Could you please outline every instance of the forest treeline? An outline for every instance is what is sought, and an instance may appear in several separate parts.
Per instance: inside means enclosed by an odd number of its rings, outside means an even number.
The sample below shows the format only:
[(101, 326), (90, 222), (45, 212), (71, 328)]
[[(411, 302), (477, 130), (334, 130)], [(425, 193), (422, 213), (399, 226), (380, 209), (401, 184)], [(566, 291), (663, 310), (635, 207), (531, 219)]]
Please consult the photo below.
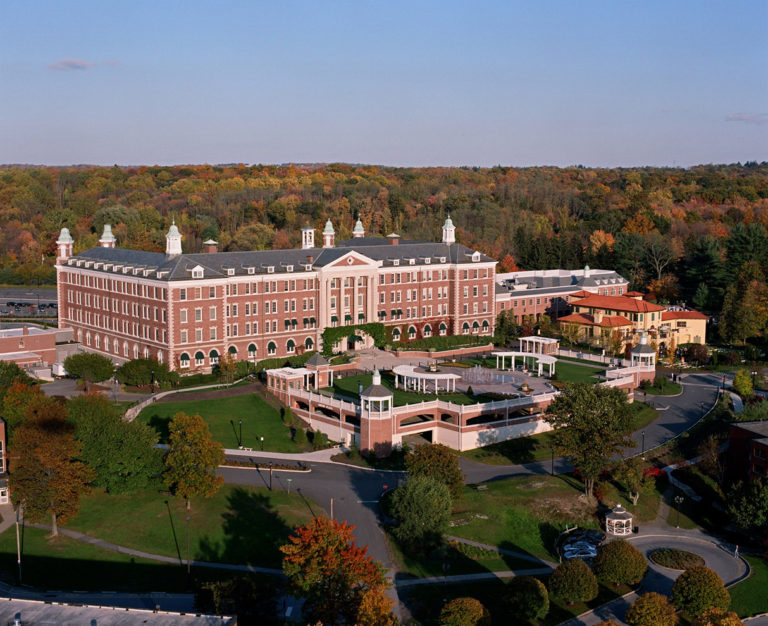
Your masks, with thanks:
[(405, 238), (435, 241), (446, 215), (451, 214), (460, 242), (500, 259), (500, 270), (593, 267), (616, 269), (630, 280), (633, 288), (650, 291), (650, 297), (662, 301), (685, 301), (707, 311), (720, 311), (726, 289), (749, 260), (757, 262), (753, 272), (768, 273), (768, 162), (700, 166), (688, 168), (631, 168), (597, 169), (580, 167), (482, 168), (399, 168), (338, 164), (311, 166), (265, 166), (95, 167), (61, 168), (10, 167), (0, 170), (0, 283), (51, 282), (56, 239), (61, 228), (67, 226), (75, 239), (75, 252), (95, 246), (105, 223), (110, 223), (121, 247), (161, 251), (172, 218), (184, 233), (184, 251), (201, 251), (203, 239), (214, 238), (223, 250), (238, 250), (299, 247), (301, 226), (309, 224), (321, 229), (331, 217), (339, 239), (348, 238), (358, 215), (370, 235), (396, 232)]

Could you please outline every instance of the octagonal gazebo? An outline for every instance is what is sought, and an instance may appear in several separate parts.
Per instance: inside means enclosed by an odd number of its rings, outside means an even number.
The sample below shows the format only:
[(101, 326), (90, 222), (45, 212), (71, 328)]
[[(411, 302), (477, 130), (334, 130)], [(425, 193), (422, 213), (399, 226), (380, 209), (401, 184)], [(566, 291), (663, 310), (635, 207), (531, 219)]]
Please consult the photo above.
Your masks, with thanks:
[(606, 534), (613, 536), (626, 536), (632, 534), (633, 524), (633, 515), (620, 504), (616, 504), (618, 505), (608, 513), (605, 518), (606, 530)]

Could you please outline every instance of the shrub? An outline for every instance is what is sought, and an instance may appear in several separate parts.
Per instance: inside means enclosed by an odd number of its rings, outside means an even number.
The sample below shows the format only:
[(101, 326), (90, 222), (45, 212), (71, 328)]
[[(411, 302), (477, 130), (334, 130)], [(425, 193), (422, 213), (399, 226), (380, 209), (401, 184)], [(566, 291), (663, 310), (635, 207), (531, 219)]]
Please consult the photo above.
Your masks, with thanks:
[(703, 566), (705, 563), (703, 558), (691, 552), (669, 548), (661, 548), (652, 552), (649, 557), (654, 563), (672, 569), (684, 570), (696, 566)]
[(490, 616), (488, 611), (481, 602), (471, 597), (460, 597), (452, 600), (445, 605), (441, 611), (439, 624), (442, 626), (486, 626), (490, 625)]
[(78, 353), (68, 356), (64, 361), (64, 366), (67, 372), (70, 376), (90, 382), (100, 382), (109, 379), (114, 374), (114, 365), (110, 359), (102, 355), (90, 353)]
[(632, 606), (628, 609), (624, 619), (631, 626), (674, 626), (677, 621), (675, 609), (670, 603), (666, 596), (653, 592), (649, 592), (638, 597)]
[(643, 554), (627, 541), (621, 540), (615, 540), (601, 546), (595, 559), (593, 567), (595, 575), (602, 580), (615, 585), (624, 584), (633, 585), (639, 583), (647, 571), (647, 563)]
[(734, 611), (729, 612), (719, 608), (713, 607), (706, 610), (692, 622), (692, 626), (743, 626), (743, 622)]
[(285, 407), (282, 412), (282, 419), (285, 425), (289, 426), (293, 426), (295, 421), (292, 411), (290, 407)]
[(741, 364), (741, 355), (736, 351), (729, 351), (725, 356), (723, 360), (726, 365), (731, 366), (735, 366)]
[(586, 563), (578, 558), (560, 564), (554, 571), (549, 581), (549, 593), (552, 598), (561, 600), (567, 604), (574, 604), (580, 602), (587, 602), (595, 598), (598, 593), (598, 586), (596, 578), (592, 571)]
[(419, 548), (426, 548), (439, 544), (449, 522), (452, 500), (447, 486), (430, 477), (413, 475), (393, 492), (390, 501), (390, 510), (393, 517), (399, 522), (392, 532), (399, 542), (412, 549)]
[(549, 599), (547, 590), (543, 583), (535, 578), (527, 576), (519, 576), (511, 579), (507, 585), (505, 601), (510, 615), (529, 620), (544, 618), (549, 611)]
[(739, 369), (734, 376), (733, 387), (737, 394), (738, 394), (744, 398), (751, 398), (754, 394), (753, 382), (750, 373), (745, 369)]
[(308, 442), (306, 432), (300, 425), (295, 429), (293, 439), (294, 443), (299, 445), (303, 445)]
[(314, 449), (317, 450), (325, 449), (328, 445), (328, 438), (326, 434), (320, 431), (315, 431), (313, 434), (312, 444)]
[(674, 582), (671, 599), (675, 607), (694, 617), (701, 615), (704, 611), (712, 607), (727, 609), (730, 605), (731, 599), (720, 578), (714, 571), (706, 567), (698, 566), (687, 570)]
[(167, 388), (178, 383), (179, 377), (177, 373), (169, 371), (167, 364), (162, 364), (153, 359), (135, 359), (125, 363), (118, 368), (115, 374), (117, 379), (123, 384), (134, 386), (143, 386), (150, 385), (154, 371), (154, 381), (161, 388)]

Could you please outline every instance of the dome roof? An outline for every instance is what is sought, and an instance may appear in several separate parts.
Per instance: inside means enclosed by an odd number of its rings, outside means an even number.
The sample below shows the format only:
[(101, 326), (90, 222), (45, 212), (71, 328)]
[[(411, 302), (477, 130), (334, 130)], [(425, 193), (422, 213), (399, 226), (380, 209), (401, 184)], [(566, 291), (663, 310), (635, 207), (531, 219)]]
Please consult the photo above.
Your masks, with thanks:
[(103, 233), (101, 237), (101, 241), (113, 241), (116, 239), (112, 231), (110, 224), (104, 224), (104, 228)]
[(448, 215), (445, 221), (443, 228), (454, 228), (454, 225), (451, 219), (450, 215)]
[(323, 234), (335, 234), (335, 231), (331, 221), (329, 217), (326, 223), (323, 232)]
[(65, 227), (61, 229), (59, 238), (57, 243), (73, 243), (74, 240), (71, 236), (68, 228)]
[(178, 229), (175, 224), (175, 220), (174, 220), (166, 236), (167, 237), (181, 237), (181, 235)]
[(360, 219), (358, 219), (353, 230), (353, 234), (361, 233), (365, 233), (364, 228)]

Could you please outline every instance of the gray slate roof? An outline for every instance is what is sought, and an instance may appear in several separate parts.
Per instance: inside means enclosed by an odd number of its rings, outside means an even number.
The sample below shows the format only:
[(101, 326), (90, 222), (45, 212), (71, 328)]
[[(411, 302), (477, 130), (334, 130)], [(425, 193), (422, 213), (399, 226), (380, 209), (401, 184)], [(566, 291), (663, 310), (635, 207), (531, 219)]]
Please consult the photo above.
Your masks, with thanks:
[(389, 389), (382, 385), (378, 384), (379, 385), (371, 385), (362, 391), (361, 397), (362, 396), (373, 398), (387, 398), (393, 396), (393, 392), (389, 390)]
[[(371, 237), (351, 240), (355, 245), (326, 248), (200, 253), (171, 256), (162, 253), (114, 248), (94, 247), (72, 257), (75, 261), (88, 261), (153, 270), (152, 278), (158, 278), (158, 273), (167, 272), (160, 280), (183, 280), (192, 278), (191, 271), (196, 266), (202, 267), (206, 278), (226, 277), (230, 268), (235, 276), (249, 275), (248, 267), (253, 268), (253, 274), (268, 274), (268, 267), (272, 267), (274, 274), (288, 274), (288, 266), (293, 266), (293, 272), (304, 270), (303, 265), (321, 267), (332, 263), (353, 250), (375, 261), (381, 261), (383, 266), (394, 265), (393, 261), (398, 260), (401, 267), (409, 267), (409, 259), (414, 259), (416, 265), (425, 265), (427, 259), (433, 264), (438, 264), (443, 256), (450, 263), (472, 263), (471, 256), (474, 251), (460, 244), (402, 242), (396, 246), (365, 243)], [(492, 258), (480, 253), (480, 262), (494, 262)], [(116, 273), (101, 267), (100, 271), (112, 274)]]

